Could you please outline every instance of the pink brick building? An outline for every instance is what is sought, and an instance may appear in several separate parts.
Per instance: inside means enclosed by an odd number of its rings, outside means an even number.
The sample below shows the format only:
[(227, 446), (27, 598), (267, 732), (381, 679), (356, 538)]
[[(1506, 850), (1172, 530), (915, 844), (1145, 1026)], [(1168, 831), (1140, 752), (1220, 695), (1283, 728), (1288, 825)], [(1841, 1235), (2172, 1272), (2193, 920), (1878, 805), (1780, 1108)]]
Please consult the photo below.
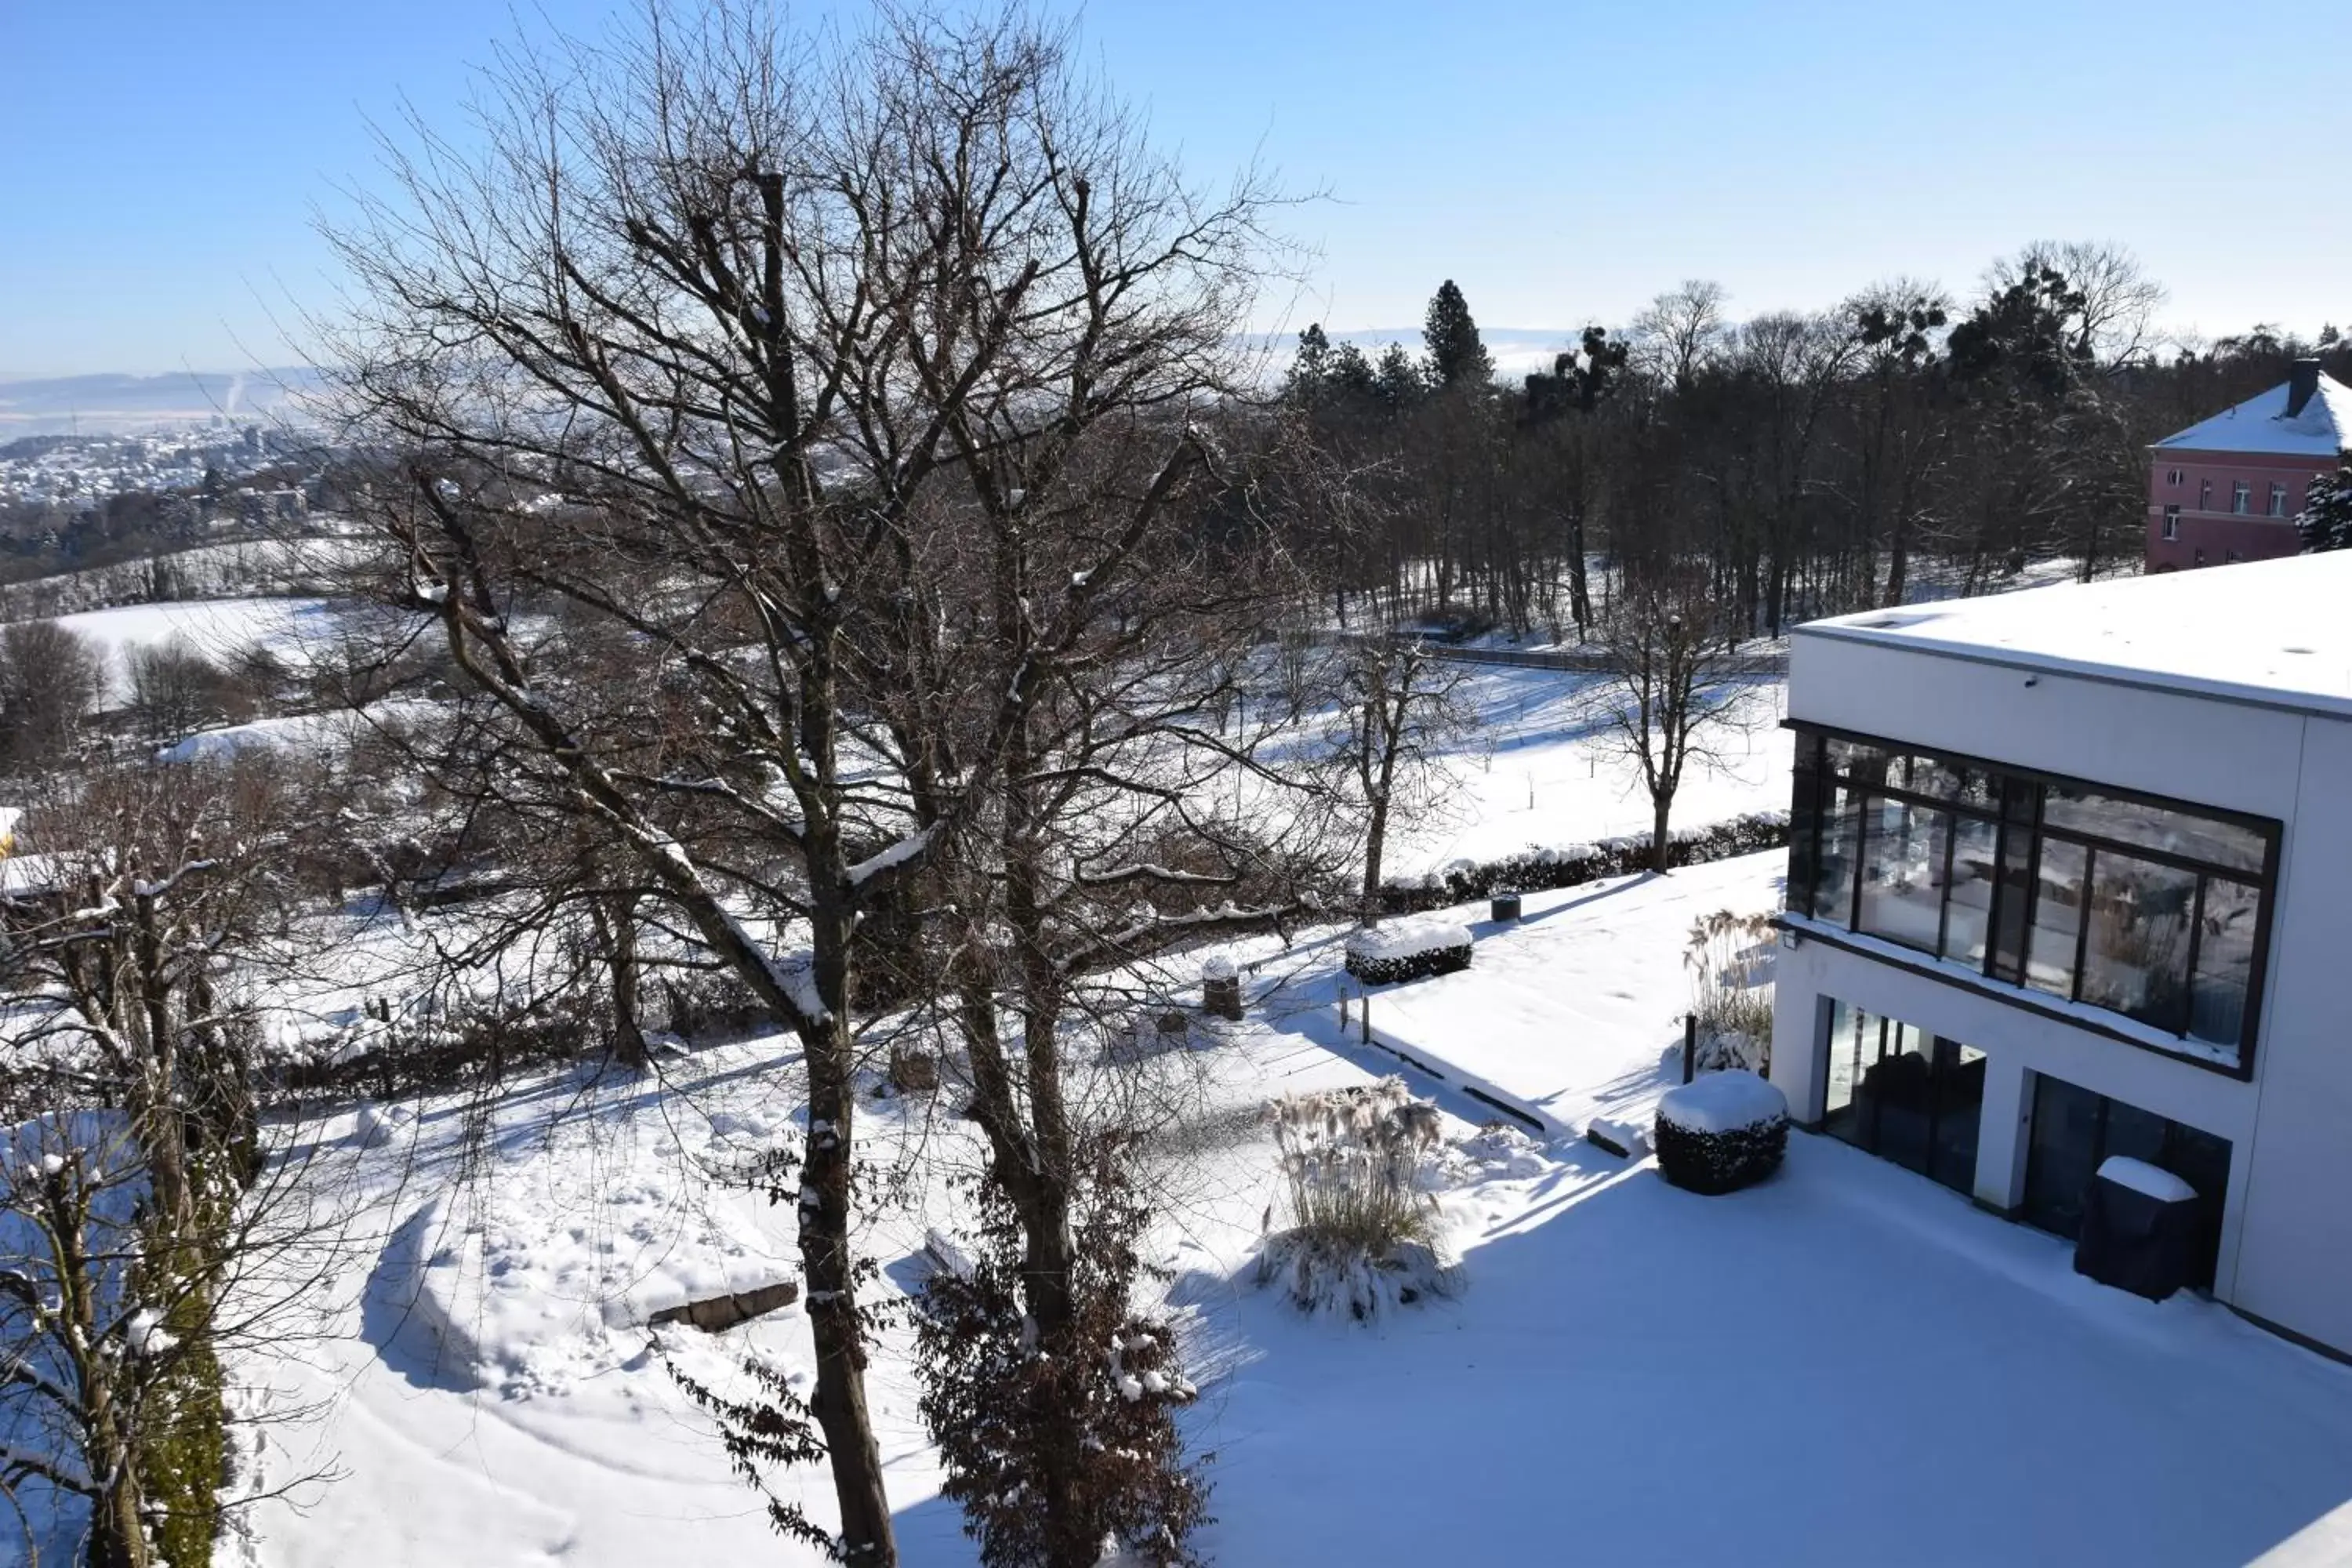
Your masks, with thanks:
[(2337, 468), (2341, 453), (2352, 444), (2352, 389), (2323, 374), (2316, 359), (2295, 362), (2290, 380), (2151, 446), (2146, 569), (2150, 573), (2290, 555), (2301, 548), (2294, 523), (2315, 479)]

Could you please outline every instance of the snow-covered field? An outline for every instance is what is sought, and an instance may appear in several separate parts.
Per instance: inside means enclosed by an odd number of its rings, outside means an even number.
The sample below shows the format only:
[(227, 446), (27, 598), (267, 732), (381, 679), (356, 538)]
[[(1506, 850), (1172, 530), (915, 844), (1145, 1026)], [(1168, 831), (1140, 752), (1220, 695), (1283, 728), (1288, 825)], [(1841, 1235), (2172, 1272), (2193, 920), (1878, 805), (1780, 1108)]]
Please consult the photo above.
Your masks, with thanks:
[[(1156, 1156), (1164, 1215), (1146, 1250), (1165, 1269), (1202, 1400), (1189, 1419), (1195, 1447), (1215, 1452), (1210, 1560), (1228, 1565), (1631, 1560), (1682, 1563), (2206, 1563), (2243, 1561), (2352, 1495), (2352, 1374), (2187, 1296), (2157, 1307), (2074, 1276), (2064, 1245), (1830, 1141), (1798, 1135), (1779, 1178), (1733, 1198), (1696, 1198), (1586, 1144), (1475, 1132), (1491, 1112), (1448, 1083), (1406, 1074), (1450, 1111), (1443, 1204), (1465, 1258), (1465, 1290), (1364, 1327), (1307, 1319), (1251, 1280), (1276, 1156), (1261, 1111), (1273, 1097), (1401, 1070), (1397, 1059), (1339, 1029), (1339, 932), (1237, 945), (1251, 1016), (1154, 1064), (1195, 1106)], [(325, 1468), (341, 1476), (253, 1509), (242, 1560), (268, 1566), (809, 1560), (772, 1537), (660, 1360), (716, 1377), (748, 1346), (805, 1378), (811, 1352), (797, 1309), (720, 1338), (635, 1326), (661, 1304), (792, 1273), (791, 1214), (710, 1179), (791, 1130), (799, 1109), (795, 1052), (762, 1039), (669, 1058), (657, 1088), (554, 1074), (509, 1085), (485, 1116), (429, 1100), (410, 1118), (343, 1115), (319, 1131), (348, 1150), (364, 1242), (312, 1304), (320, 1335), (276, 1373), (281, 1406), (330, 1398), (329, 1420), (273, 1430), (246, 1484), (261, 1490)], [(1525, 921), (1505, 931), (1481, 922), (1472, 971), (1380, 992), (1374, 1019), (1442, 1071), (1507, 1042), (1564, 1118), (1595, 1108), (1638, 1118), (1671, 1078), (1684, 934), (1696, 913), (1770, 903), (1777, 855), (1529, 898)], [(860, 1138), (917, 1173), (904, 1203), (876, 1205), (863, 1230), (885, 1300), (919, 1287), (924, 1231), (959, 1218), (943, 1176), (972, 1157), (969, 1132), (929, 1100), (871, 1100)], [(972, 1561), (919, 1431), (904, 1322), (885, 1331), (870, 1377), (907, 1562)], [(784, 1478), (824, 1515), (824, 1477)]]
[[(1436, 869), (1454, 859), (1494, 860), (1533, 847), (1557, 847), (1652, 829), (1653, 806), (1635, 763), (1617, 748), (1593, 711), (1598, 692), (1594, 678), (1546, 669), (1467, 666), (1464, 693), (1483, 718), (1482, 731), (1447, 758), (1445, 781), (1426, 817), (1397, 833), (1387, 864), (1399, 878)], [(1706, 756), (1694, 756), (1674, 805), (1675, 826), (1703, 826), (1757, 810), (1786, 807), (1794, 738), (1778, 726), (1785, 711), (1785, 683), (1769, 679), (1752, 682), (1736, 725), (1706, 735)]]
[(60, 625), (92, 639), (104, 651), (109, 671), (110, 701), (128, 699), (128, 654), (131, 648), (159, 645), (182, 637), (209, 657), (220, 659), (257, 646), (294, 665), (331, 636), (336, 615), (331, 602), (309, 598), (252, 597), (204, 601), (175, 601), (86, 612), (58, 618)]

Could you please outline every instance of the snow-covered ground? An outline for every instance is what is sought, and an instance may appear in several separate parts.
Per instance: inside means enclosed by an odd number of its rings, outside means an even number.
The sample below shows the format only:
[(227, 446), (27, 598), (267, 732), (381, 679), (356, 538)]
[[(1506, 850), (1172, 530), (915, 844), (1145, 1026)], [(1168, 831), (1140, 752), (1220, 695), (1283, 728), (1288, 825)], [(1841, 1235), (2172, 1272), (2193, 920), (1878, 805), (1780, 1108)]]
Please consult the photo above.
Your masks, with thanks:
[[(1682, 1016), (1692, 1005), (1685, 947), (1692, 922), (1718, 910), (1758, 914), (1778, 907), (1785, 855), (1769, 853), (1686, 868), (1664, 878), (1644, 874), (1523, 897), (1523, 920), (1505, 926), (1477, 920), (1473, 969), (1372, 992), (1369, 1020), (1373, 1043), (1413, 1061), (1439, 1066), (1448, 1082), (1471, 1086), (1559, 1132), (1578, 1137), (1595, 1115), (1647, 1125), (1661, 1088), (1660, 1063), (1670, 1056), (1678, 1073)], [(1354, 1017), (1360, 1042), (1366, 1021)]]
[[(1399, 878), (1432, 871), (1454, 859), (1493, 861), (1531, 847), (1559, 847), (1619, 835), (1649, 833), (1654, 811), (1636, 763), (1617, 746), (1594, 710), (1602, 689), (1592, 676), (1515, 667), (1466, 666), (1462, 695), (1482, 717), (1481, 731), (1447, 756), (1444, 778), (1426, 816), (1396, 830), (1386, 865)], [(1706, 756), (1694, 756), (1675, 801), (1673, 821), (1676, 826), (1705, 826), (1749, 812), (1786, 806), (1794, 737), (1778, 726), (1785, 712), (1785, 683), (1761, 678), (1750, 684), (1737, 724), (1702, 733)]]
[(300, 754), (326, 753), (347, 748), (358, 737), (379, 731), (389, 731), (426, 722), (444, 709), (422, 700), (392, 700), (374, 703), (362, 710), (336, 710), (318, 713), (273, 717), (194, 732), (157, 752), (157, 761), (176, 762), (228, 758), (247, 751), (269, 751)]
[[(1591, 1107), (1638, 1119), (1672, 1078), (1684, 938), (1696, 914), (1769, 904), (1780, 858), (1769, 855), (1529, 898), (1526, 921), (1503, 931), (1460, 910), (1479, 938), (1471, 972), (1377, 992), (1374, 1016), (1450, 1079), (1406, 1078), (1451, 1112), (1444, 1207), (1464, 1254), (1465, 1290), (1365, 1327), (1305, 1319), (1251, 1277), (1276, 1168), (1262, 1110), (1274, 1097), (1402, 1070), (1338, 1026), (1339, 932), (1237, 944), (1251, 1016), (1150, 1066), (1194, 1097), (1155, 1159), (1163, 1218), (1149, 1240), (1204, 1397), (1188, 1420), (1216, 1488), (1203, 1552), (1223, 1565), (1635, 1560), (1681, 1563), (2206, 1563), (2244, 1561), (2352, 1495), (2352, 1374), (2189, 1296), (2154, 1306), (2074, 1276), (2065, 1246), (1829, 1140), (1796, 1135), (1781, 1175), (1731, 1198), (1696, 1198), (1587, 1144), (1475, 1132), (1490, 1110), (1458, 1092), (1458, 1060), (1498, 1051), (1566, 1120)], [(510, 1084), (483, 1115), (436, 1100), (407, 1119), (345, 1113), (318, 1131), (349, 1153), (362, 1242), (312, 1305), (320, 1335), (275, 1372), (280, 1408), (328, 1397), (330, 1420), (274, 1430), (245, 1483), (259, 1490), (329, 1468), (341, 1475), (253, 1510), (244, 1560), (265, 1566), (810, 1560), (773, 1538), (660, 1361), (718, 1378), (747, 1345), (804, 1379), (812, 1363), (796, 1309), (719, 1339), (635, 1326), (661, 1304), (792, 1273), (791, 1214), (712, 1179), (792, 1131), (802, 1108), (790, 1043), (761, 1039), (667, 1059), (660, 1085), (593, 1084), (570, 1070)], [(960, 1217), (944, 1176), (973, 1157), (969, 1131), (929, 1100), (869, 1100), (861, 1141), (916, 1173), (908, 1199), (868, 1214), (861, 1243), (882, 1267), (879, 1299), (919, 1288), (923, 1234)], [(884, 1331), (869, 1379), (908, 1563), (972, 1562), (918, 1426), (904, 1322)], [(824, 1477), (809, 1471), (782, 1484), (826, 1513)]]
[[(1731, 1198), (1695, 1198), (1572, 1136), (1595, 1115), (1642, 1124), (1677, 1072), (1687, 932), (1700, 915), (1773, 907), (1783, 858), (1771, 854), (1528, 896), (1521, 922), (1496, 928), (1482, 906), (1445, 912), (1476, 937), (1469, 972), (1376, 990), (1368, 1043), (1359, 999), (1341, 1029), (1340, 931), (1234, 944), (1251, 1011), (1143, 1067), (1188, 1097), (1151, 1167), (1161, 1218), (1148, 1242), (1203, 1397), (1187, 1420), (1215, 1487), (1203, 1554), (1223, 1565), (1638, 1560), (1678, 1563), (2242, 1562), (2352, 1497), (2352, 1374), (2187, 1296), (2156, 1307), (2074, 1277), (2065, 1246), (1840, 1144), (1799, 1133), (1777, 1178)], [(796, 1142), (802, 1078), (792, 1041), (768, 1037), (668, 1055), (650, 1084), (555, 1069), (508, 1081), (488, 1100), (352, 1106), (288, 1136), (338, 1176), (336, 1242), (277, 1356), (239, 1361), (240, 1408), (282, 1415), (242, 1446), (238, 1492), (258, 1496), (222, 1559), (259, 1568), (816, 1560), (777, 1539), (666, 1364), (723, 1388), (748, 1350), (805, 1384), (814, 1367), (805, 1318), (794, 1308), (719, 1337), (641, 1325), (659, 1307), (797, 1274), (792, 1212), (731, 1180), (761, 1150)], [(1437, 1177), (1467, 1289), (1364, 1327), (1306, 1319), (1252, 1279), (1278, 1173), (1265, 1109), (1277, 1097), (1399, 1073), (1450, 1112)], [(1485, 731), (1445, 759), (1434, 812), (1395, 831), (1388, 865), (1399, 877), (1650, 828), (1649, 797), (1595, 722), (1593, 677), (1500, 666), (1465, 671)], [(867, 1100), (860, 1148), (908, 1177), (904, 1196), (874, 1194), (859, 1236), (885, 1306), (920, 1289), (924, 1237), (962, 1220), (948, 1180), (979, 1154), (942, 1100)], [(974, 1561), (921, 1431), (904, 1312), (882, 1329), (868, 1377), (906, 1560), (919, 1566)], [(369, 998), (399, 994), (423, 931), (357, 919), (310, 994), (273, 998), (269, 1037), (284, 1048), (344, 1057), (365, 1042)], [(68, 619), (120, 651), (184, 632), (215, 652), (259, 642), (294, 661), (334, 632), (335, 610), (315, 600), (257, 599), (110, 610)], [(1790, 753), (1780, 681), (1756, 679), (1746, 716), (1684, 784), (1674, 821), (1688, 827), (1785, 805)], [(192, 741), (191, 751), (332, 743), (345, 718), (264, 721)], [(1496, 1113), (1466, 1087), (1528, 1110), (1554, 1138), (1478, 1131)], [(776, 1479), (820, 1521), (831, 1514), (827, 1478), (815, 1469)]]
[(221, 660), (248, 647), (262, 647), (290, 664), (297, 664), (331, 635), (337, 613), (331, 602), (311, 598), (251, 597), (236, 599), (173, 601), (87, 612), (60, 617), (58, 624), (94, 640), (104, 651), (109, 671), (110, 701), (122, 701), (129, 696), (127, 658), (131, 648), (159, 645), (182, 637), (209, 657)]

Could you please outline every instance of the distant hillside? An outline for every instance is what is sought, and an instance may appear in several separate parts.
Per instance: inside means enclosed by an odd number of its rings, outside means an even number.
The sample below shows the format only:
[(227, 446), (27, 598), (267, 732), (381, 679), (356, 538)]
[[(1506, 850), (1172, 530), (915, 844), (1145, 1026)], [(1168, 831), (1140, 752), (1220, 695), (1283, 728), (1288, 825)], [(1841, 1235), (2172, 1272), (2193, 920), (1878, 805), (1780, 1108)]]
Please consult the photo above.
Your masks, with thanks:
[(247, 372), (178, 373), (145, 377), (111, 374), (58, 377), (0, 377), (0, 437), (69, 432), (98, 433), (139, 430), (161, 425), (203, 424), (217, 416), (230, 423), (300, 419), (305, 399), (315, 395), (320, 384), (316, 373), (305, 368), (279, 368)]

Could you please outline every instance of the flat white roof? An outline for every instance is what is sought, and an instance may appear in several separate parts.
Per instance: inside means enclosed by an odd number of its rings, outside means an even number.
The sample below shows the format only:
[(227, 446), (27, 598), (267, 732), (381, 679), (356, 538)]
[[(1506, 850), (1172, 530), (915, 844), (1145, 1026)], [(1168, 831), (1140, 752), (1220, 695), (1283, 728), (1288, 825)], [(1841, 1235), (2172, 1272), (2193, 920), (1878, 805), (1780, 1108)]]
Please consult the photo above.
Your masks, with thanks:
[(2352, 718), (2352, 550), (2167, 574), (2054, 585), (1990, 596), (1864, 612), (1801, 625), (1795, 636), (1882, 646), (2097, 678), (2230, 700)]
[(2314, 395), (2293, 419), (2284, 416), (2292, 384), (2284, 382), (2221, 413), (2154, 443), (2158, 451), (2219, 451), (2332, 458), (2352, 444), (2352, 389), (2322, 373)]

